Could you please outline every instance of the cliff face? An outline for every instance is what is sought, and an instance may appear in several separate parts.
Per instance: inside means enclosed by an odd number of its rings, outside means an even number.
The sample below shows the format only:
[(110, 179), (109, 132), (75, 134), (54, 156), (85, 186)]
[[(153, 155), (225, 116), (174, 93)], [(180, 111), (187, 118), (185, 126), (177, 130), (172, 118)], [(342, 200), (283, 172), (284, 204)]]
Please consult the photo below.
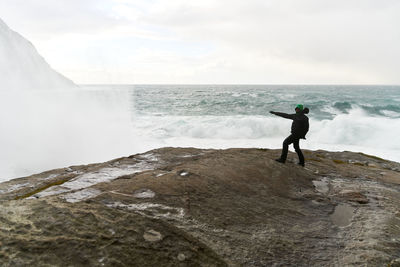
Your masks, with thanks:
[(16, 91), (29, 89), (30, 90), (38, 90), (69, 89), (76, 88), (76, 86), (73, 82), (52, 69), (42, 56), (40, 56), (35, 47), (27, 40), (19, 34), (13, 31), (0, 19), (0, 71), (1, 91), (11, 92)]
[(165, 148), (104, 163), (58, 169), (0, 184), (0, 261), (6, 266), (46, 264), (64, 266), (226, 266), (269, 266), (273, 265), (326, 266), (364, 265), (379, 266), (400, 264), (400, 164), (362, 154), (346, 152), (306, 151), (306, 168), (295, 165), (295, 154), (289, 154), (289, 162), (282, 164), (273, 161), (279, 156), (280, 150), (243, 149), (211, 150)]

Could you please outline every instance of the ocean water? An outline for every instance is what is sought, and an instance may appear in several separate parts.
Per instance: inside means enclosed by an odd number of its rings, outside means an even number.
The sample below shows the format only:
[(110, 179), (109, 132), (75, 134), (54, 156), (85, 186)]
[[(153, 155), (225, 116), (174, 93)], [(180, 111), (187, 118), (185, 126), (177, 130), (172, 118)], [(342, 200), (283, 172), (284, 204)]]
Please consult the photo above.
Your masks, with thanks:
[(269, 114), (270, 110), (293, 113), (296, 104), (303, 104), (310, 109), (310, 130), (307, 136), (307, 140), (301, 141), (301, 147), (308, 149), (322, 149), (338, 151), (347, 150), (368, 153), (400, 162), (400, 139), (398, 135), (400, 131), (400, 86), (361, 86), (257, 85), (135, 85), (128, 90), (131, 99), (132, 119), (133, 126), (140, 136), (144, 136), (160, 146), (185, 146), (218, 148), (241, 147), (255, 147), (280, 148), (283, 140), (290, 132), (291, 121)]
[(335, 151), (345, 150), (368, 153), (400, 163), (400, 86), (273, 85), (84, 85), (80, 90), (68, 91), (17, 93), (2, 93), (0, 101), (0, 145), (3, 149), (0, 153), (0, 181), (53, 168), (104, 161), (167, 146), (209, 148), (253, 147), (262, 148), (280, 148), (283, 140), (290, 134), (291, 121), (271, 114), (270, 110), (290, 113), (294, 113), (294, 106), (300, 103), (309, 108), (310, 128), (307, 138), (299, 143), (302, 148), (315, 150), (320, 149)]

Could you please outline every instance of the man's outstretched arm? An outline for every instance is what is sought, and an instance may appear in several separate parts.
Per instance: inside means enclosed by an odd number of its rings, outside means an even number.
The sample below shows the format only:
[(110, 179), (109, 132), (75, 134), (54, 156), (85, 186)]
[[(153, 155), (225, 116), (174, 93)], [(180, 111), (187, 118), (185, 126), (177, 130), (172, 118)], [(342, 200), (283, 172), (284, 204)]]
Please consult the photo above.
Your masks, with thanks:
[(284, 118), (291, 119), (293, 120), (294, 119), (294, 115), (296, 114), (290, 114), (278, 112), (270, 111), (270, 113)]

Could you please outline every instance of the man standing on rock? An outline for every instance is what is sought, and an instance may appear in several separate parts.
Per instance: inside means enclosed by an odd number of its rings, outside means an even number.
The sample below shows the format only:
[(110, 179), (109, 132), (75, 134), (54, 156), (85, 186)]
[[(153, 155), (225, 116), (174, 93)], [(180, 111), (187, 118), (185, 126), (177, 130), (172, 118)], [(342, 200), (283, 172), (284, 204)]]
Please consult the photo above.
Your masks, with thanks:
[(303, 154), (299, 146), (299, 139), (306, 139), (305, 136), (309, 129), (309, 119), (305, 114), (309, 114), (309, 108), (304, 108), (303, 110), (303, 105), (299, 104), (295, 107), (296, 114), (289, 114), (278, 112), (270, 111), (270, 113), (281, 117), (293, 120), (291, 128), (291, 134), (284, 140), (282, 150), (281, 157), (275, 160), (281, 163), (285, 163), (287, 157), (289, 145), (293, 143), (294, 148), (298, 156), (299, 160), (298, 164), (304, 167), (305, 163)]

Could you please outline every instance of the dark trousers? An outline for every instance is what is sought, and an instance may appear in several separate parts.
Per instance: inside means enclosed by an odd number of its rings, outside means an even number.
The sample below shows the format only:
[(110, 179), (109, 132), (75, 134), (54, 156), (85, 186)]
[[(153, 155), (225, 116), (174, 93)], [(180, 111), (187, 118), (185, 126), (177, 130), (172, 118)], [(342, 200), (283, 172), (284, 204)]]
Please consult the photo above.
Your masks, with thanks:
[(299, 146), (299, 142), (300, 138), (295, 136), (292, 134), (286, 138), (283, 143), (281, 158), (282, 161), (285, 162), (287, 157), (289, 145), (293, 143), (294, 148), (298, 156), (300, 165), (301, 164), (304, 164), (304, 157), (301, 150)]

